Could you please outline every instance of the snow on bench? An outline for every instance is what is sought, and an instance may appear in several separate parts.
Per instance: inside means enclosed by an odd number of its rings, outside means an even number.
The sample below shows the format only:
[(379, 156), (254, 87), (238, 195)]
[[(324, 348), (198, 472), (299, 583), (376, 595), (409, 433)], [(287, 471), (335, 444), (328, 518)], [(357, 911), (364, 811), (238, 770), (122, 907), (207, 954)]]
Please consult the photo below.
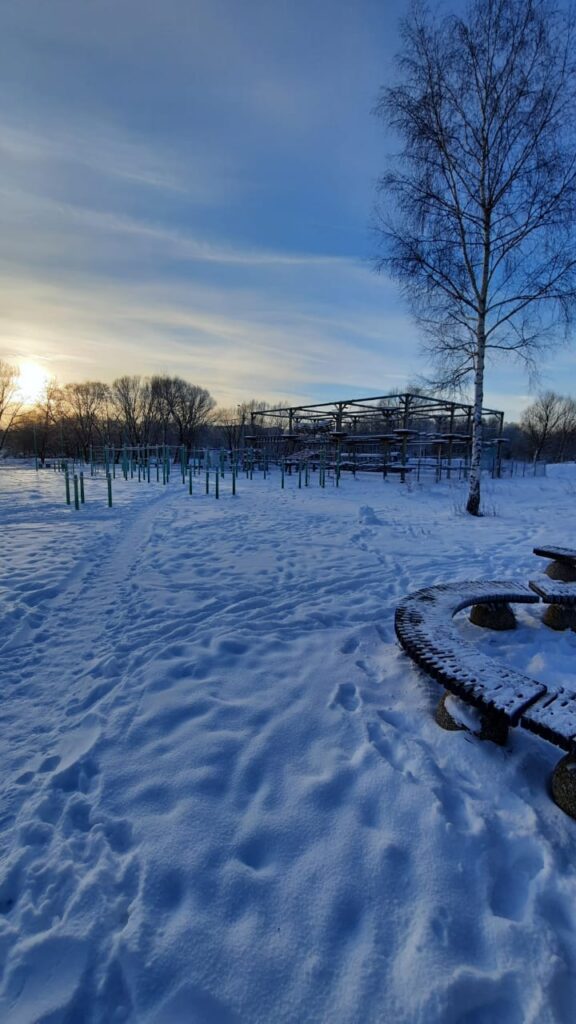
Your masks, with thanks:
[(569, 752), (573, 750), (576, 744), (576, 693), (560, 687), (555, 693), (547, 693), (545, 697), (528, 709), (521, 718), (521, 725), (528, 730), (538, 735), (557, 746)]
[(571, 565), (576, 566), (576, 550), (565, 547), (550, 546), (552, 547), (539, 547), (532, 549), (535, 555), (551, 559), (555, 561), (562, 562)]
[(499, 581), (465, 581), (426, 588), (408, 596), (397, 607), (395, 618), (396, 634), (401, 645), (415, 662), (449, 691), (486, 713), (504, 717), (509, 724), (516, 725), (527, 708), (546, 692), (545, 685), (503, 665), (478, 651), (477, 647), (459, 634), (451, 620), (460, 610), (477, 604), (514, 603), (538, 603), (538, 596), (525, 585)]
[(572, 605), (576, 605), (576, 584), (571, 582), (562, 582), (543, 575), (529, 582), (530, 588), (547, 604)]
[[(554, 576), (540, 575), (536, 580), (531, 580), (529, 584), (532, 590), (539, 595), (548, 607), (543, 617), (543, 623), (550, 628), (560, 631), (571, 629), (576, 631), (576, 582), (567, 582), (557, 578), (556, 573)], [(555, 566), (559, 563), (551, 563)]]
[(566, 547), (549, 546), (533, 548), (534, 554), (546, 558), (551, 559), (546, 567), (544, 571), (545, 575), (554, 580), (564, 582), (576, 582), (576, 550)]

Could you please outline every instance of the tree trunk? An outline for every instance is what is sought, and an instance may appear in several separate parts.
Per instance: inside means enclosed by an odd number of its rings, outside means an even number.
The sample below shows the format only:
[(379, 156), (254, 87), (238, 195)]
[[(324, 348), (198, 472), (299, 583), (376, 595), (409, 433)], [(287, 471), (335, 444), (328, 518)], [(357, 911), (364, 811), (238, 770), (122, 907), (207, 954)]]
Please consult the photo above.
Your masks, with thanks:
[(474, 381), (474, 401), (471, 461), (469, 483), (469, 491), (466, 509), (470, 515), (480, 516), (480, 490), (483, 429), (482, 418), (485, 358), (485, 320), (483, 314), (478, 319), (476, 361)]

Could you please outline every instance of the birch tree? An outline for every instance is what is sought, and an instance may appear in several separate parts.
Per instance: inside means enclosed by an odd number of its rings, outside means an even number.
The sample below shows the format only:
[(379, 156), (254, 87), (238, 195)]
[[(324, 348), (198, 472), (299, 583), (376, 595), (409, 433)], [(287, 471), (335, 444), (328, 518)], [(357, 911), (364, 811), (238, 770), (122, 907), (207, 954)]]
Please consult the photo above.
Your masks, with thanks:
[(576, 300), (576, 177), (574, 36), (571, 14), (552, 0), (472, 0), (466, 14), (440, 18), (418, 4), (403, 24), (403, 47), (398, 59), (398, 84), (382, 89), (375, 112), (400, 138), (403, 150), (378, 183), (377, 229), (382, 247), (376, 261), (377, 269), (388, 271), (402, 283), (436, 368), (437, 385), (464, 388), (472, 381), (474, 406), (471, 465), (467, 512), (481, 515), (480, 477), (485, 369), (489, 356), (510, 353), (536, 368), (541, 347), (569, 334)]

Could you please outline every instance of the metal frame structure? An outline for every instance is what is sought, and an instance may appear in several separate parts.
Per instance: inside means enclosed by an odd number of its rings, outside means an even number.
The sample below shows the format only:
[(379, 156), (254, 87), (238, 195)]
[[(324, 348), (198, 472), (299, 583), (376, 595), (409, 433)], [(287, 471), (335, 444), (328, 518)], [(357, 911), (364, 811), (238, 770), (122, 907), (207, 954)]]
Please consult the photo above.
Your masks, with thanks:
[[(442, 468), (443, 463), (450, 467), (455, 459), (461, 466), (467, 466), (470, 459), (473, 406), (463, 402), (415, 393), (400, 393), (298, 406), (288, 406), (251, 413), (251, 433), (244, 439), (246, 444), (266, 449), (272, 456), (306, 458), (306, 453), (322, 452), (327, 460), (348, 469), (346, 462), (353, 462), (355, 468), (373, 468), (407, 464), (413, 458), (432, 460)], [(485, 425), (486, 446), (491, 447), (499, 470), (502, 453), (504, 412), (483, 407), (482, 414)]]
[[(447, 433), (452, 433), (463, 421), (468, 435), (471, 431), (473, 406), (462, 402), (432, 397), (416, 393), (403, 393), (298, 406), (284, 407), (251, 413), (251, 426), (257, 425), (258, 418), (277, 419), (281, 424), (287, 420), (288, 434), (294, 433), (305, 424), (308, 428), (312, 425), (325, 425), (328, 420), (330, 430), (340, 432), (345, 430), (347, 434), (356, 434), (359, 423), (380, 416), (387, 430), (397, 427), (408, 428), (414, 425), (415, 420), (439, 420), (448, 427)], [(495, 419), (498, 423), (497, 436), (501, 436), (504, 417), (503, 411), (483, 408), (482, 415), (484, 419)]]

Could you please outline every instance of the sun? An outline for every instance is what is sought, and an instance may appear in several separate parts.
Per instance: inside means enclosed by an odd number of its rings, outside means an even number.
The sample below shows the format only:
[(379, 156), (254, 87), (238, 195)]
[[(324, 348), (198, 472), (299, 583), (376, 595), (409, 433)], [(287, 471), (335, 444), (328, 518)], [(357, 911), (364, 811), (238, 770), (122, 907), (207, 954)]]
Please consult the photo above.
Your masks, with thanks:
[(42, 366), (31, 360), (22, 360), (19, 365), (19, 380), (18, 387), (20, 400), (27, 405), (33, 405), (42, 397), (45, 387), (49, 380), (49, 375)]

